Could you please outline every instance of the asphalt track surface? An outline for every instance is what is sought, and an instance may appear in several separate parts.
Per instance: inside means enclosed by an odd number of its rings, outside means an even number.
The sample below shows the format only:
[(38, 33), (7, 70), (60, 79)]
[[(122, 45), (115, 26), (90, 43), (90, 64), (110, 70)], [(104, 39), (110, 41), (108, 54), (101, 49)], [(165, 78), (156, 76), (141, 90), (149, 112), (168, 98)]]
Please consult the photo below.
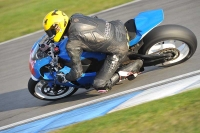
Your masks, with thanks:
[[(196, 52), (192, 58), (186, 62), (172, 67), (164, 68), (156, 67), (152, 67), (146, 68), (145, 72), (140, 75), (133, 81), (124, 81), (120, 84), (115, 86), (109, 93), (101, 95), (94, 90), (80, 94), (61, 100), (54, 102), (45, 101), (39, 100), (35, 98), (28, 92), (27, 85), (30, 75), (28, 65), (29, 53), (33, 43), (42, 35), (45, 33), (43, 32), (39, 32), (36, 34), (30, 35), (25, 37), (4, 43), (0, 45), (0, 112), (0, 127), (40, 115), (75, 105), (114, 94), (116, 93), (152, 83), (190, 72), (194, 71), (199, 70), (200, 66), (199, 57), (200, 51), (198, 47)], [(115, 9), (97, 13), (98, 17), (108, 20), (114, 20), (119, 19), (124, 22), (129, 19), (134, 17), (140, 12), (147, 10), (162, 8), (164, 10), (165, 18), (164, 22), (161, 24), (178, 24), (186, 27), (192, 30), (197, 37), (199, 43), (200, 42), (199, 38), (200, 34), (200, 25), (199, 27), (200, 19), (200, 0), (143, 0), (133, 3)]]

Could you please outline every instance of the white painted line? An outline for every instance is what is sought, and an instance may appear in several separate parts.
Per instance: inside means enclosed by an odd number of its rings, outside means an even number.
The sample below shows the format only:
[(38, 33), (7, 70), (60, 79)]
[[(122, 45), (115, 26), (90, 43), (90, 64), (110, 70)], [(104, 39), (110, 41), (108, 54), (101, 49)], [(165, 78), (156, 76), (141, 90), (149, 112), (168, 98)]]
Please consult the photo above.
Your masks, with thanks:
[(127, 108), (131, 107), (144, 103), (149, 102), (154, 100), (159, 99), (173, 95), (183, 92), (183, 91), (192, 89), (199, 88), (200, 86), (199, 81), (200, 83), (200, 75), (198, 75), (184, 79), (173, 82), (168, 83), (160, 86), (151, 88), (145, 91), (144, 91), (136, 96), (128, 100), (122, 104), (111, 110), (109, 113), (121, 110)]
[(164, 80), (153, 83), (139, 87), (135, 88), (125, 91), (121, 92), (111, 95), (97, 99), (91, 101), (76, 105), (62, 109), (48, 113), (38, 116), (28, 119), (24, 120), (11, 124), (1, 127), (0, 126), (0, 130), (2, 130), (16, 126), (30, 122), (36, 120), (40, 119), (57, 114), (68, 111), (85, 106), (89, 105), (105, 100), (109, 99), (126, 94), (139, 90), (142, 90), (147, 89), (151, 87), (154, 87), (159, 85), (164, 84), (178, 80), (182, 79), (183, 78), (192, 76), (200, 74), (200, 70), (196, 71), (185, 74), (171, 78)]
[(134, 1), (123, 4), (115, 7), (111, 8), (98, 12), (94, 14), (88, 15), (90, 16), (97, 15), (95, 14), (105, 13), (105, 12), (113, 10), (119, 8), (126, 6), (130, 4), (132, 4), (140, 1), (142, 0), (134, 0)]
[(28, 34), (23, 36), (12, 39), (4, 42), (1, 42), (0, 45), (1, 45), (12, 42), (13, 41), (15, 41), (26, 37), (34, 35), (45, 31), (41, 30), (38, 30), (40, 31), (37, 31), (33, 33)]
[[(45, 32), (43, 30), (39, 30), (39, 31), (34, 32), (23, 36), (12, 39), (4, 42), (1, 42), (0, 45), (1, 45), (12, 42), (12, 41), (16, 41), (16, 40), (24, 38), (30, 36), (40, 33)], [(104, 10), (93, 14), (87, 16), (94, 16), (96, 14), (102, 13), (116, 9), (127, 5), (141, 1), (142, 0), (134, 0), (136, 1), (129, 2), (115, 7), (107, 9), (108, 10)]]

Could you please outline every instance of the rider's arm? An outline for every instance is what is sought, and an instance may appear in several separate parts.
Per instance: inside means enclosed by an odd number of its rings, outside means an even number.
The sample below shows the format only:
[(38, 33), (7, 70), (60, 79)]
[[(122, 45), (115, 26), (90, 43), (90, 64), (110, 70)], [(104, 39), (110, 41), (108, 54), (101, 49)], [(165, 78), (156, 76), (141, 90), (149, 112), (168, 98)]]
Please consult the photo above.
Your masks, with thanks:
[(66, 46), (66, 49), (68, 53), (68, 54), (71, 59), (72, 66), (70, 72), (65, 76), (67, 80), (72, 81), (74, 81), (80, 77), (83, 71), (81, 63), (80, 56), (82, 52), (82, 48), (80, 46), (80, 42), (75, 40), (71, 41), (70, 40)]

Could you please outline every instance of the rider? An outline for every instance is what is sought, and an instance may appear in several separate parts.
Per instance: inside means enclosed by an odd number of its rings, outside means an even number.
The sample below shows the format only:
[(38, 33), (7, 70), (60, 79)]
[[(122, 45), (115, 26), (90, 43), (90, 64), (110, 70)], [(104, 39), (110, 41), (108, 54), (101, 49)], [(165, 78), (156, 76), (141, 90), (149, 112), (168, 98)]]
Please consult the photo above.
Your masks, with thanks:
[[(98, 73), (94, 80), (93, 87), (101, 93), (105, 93), (111, 88), (112, 84), (111, 78), (114, 75), (120, 64), (126, 56), (128, 52), (129, 48), (126, 29), (123, 23), (118, 20), (109, 22), (99, 18), (95, 17), (91, 17), (80, 14), (73, 14), (70, 18), (63, 12), (59, 10), (55, 10), (48, 13), (45, 17), (43, 21), (43, 26), (45, 31), (50, 38), (55, 42), (59, 42), (64, 36), (68, 36), (68, 41), (66, 45), (66, 49), (71, 60), (72, 65), (71, 69), (69, 73), (65, 75), (65, 74), (61, 72), (57, 72), (57, 78), (59, 82), (64, 83), (68, 81), (76, 81), (82, 74), (83, 69), (81, 63), (80, 56), (83, 50), (86, 51), (106, 53), (107, 57), (102, 68)], [(138, 72), (143, 63), (141, 60), (135, 60), (131, 66), (136, 67), (128, 72), (132, 71), (134, 69), (134, 72)]]

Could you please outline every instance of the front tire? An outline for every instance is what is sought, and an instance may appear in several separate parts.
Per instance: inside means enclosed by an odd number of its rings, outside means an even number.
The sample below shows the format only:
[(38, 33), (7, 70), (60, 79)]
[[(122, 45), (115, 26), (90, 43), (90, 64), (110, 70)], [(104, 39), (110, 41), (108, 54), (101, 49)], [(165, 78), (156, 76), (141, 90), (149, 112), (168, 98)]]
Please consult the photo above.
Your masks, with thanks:
[(169, 60), (165, 60), (167, 61), (162, 64), (159, 64), (159, 66), (170, 66), (174, 65), (179, 64), (187, 60), (192, 57), (192, 56), (195, 52), (197, 47), (197, 41), (196, 37), (192, 31), (185, 27), (178, 25), (163, 25), (155, 28), (146, 35), (143, 39), (144, 44), (139, 51), (140, 54), (148, 55), (149, 54), (159, 53), (159, 51), (171, 51), (178, 51), (177, 57), (173, 59)]
[(38, 81), (34, 81), (31, 77), (28, 82), (28, 89), (31, 94), (35, 97), (42, 100), (53, 101), (65, 98), (70, 96), (74, 94), (78, 89), (79, 88), (69, 87), (64, 86), (66, 87), (59, 86), (61, 87), (56, 93), (53, 91), (51, 89), (48, 85), (48, 83), (42, 80)]

